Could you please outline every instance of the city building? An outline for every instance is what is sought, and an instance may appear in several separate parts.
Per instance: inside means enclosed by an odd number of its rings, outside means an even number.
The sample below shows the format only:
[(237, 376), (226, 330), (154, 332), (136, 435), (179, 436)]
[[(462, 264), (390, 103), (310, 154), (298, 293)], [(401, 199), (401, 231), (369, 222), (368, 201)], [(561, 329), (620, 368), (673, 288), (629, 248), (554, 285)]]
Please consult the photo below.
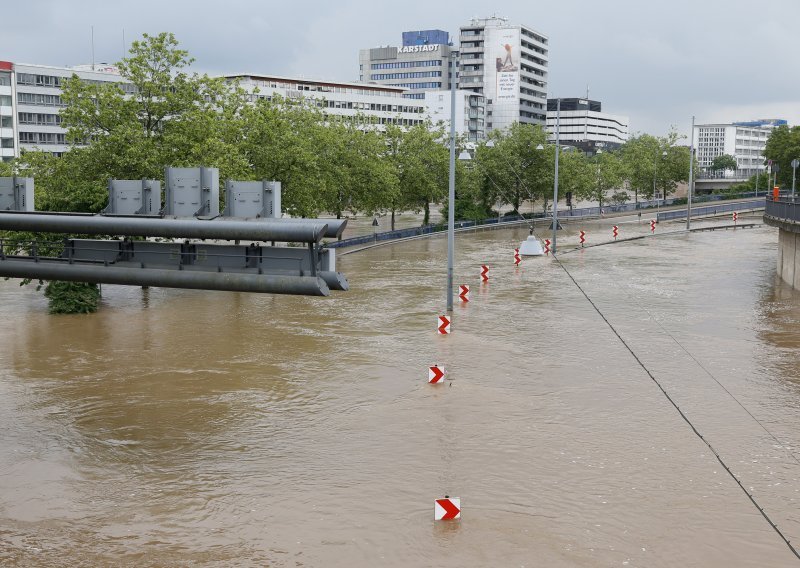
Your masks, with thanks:
[(120, 82), (124, 91), (131, 92), (132, 85), (125, 83), (116, 68), (107, 64), (60, 67), (14, 63), (0, 60), (0, 159), (8, 161), (19, 155), (21, 149), (46, 151), (58, 155), (67, 150), (66, 131), (61, 125), (60, 109), (64, 107), (61, 96), (65, 80), (74, 75), (87, 82)]
[(276, 96), (290, 100), (304, 99), (318, 106), (325, 114), (350, 117), (365, 128), (385, 129), (387, 125), (393, 124), (405, 127), (423, 123), (426, 117), (426, 106), (424, 101), (402, 98), (407, 89), (400, 87), (361, 83), (336, 82), (253, 74), (224, 75), (228, 82), (237, 81), (241, 87), (251, 94), (253, 99), (262, 98), (270, 99)]
[(546, 119), (549, 43), (547, 37), (526, 26), (509, 23), (506, 18), (492, 17), (481, 19), (472, 19), (469, 24), (460, 28), (460, 65), (457, 88), (484, 95), (486, 105), (486, 131), (508, 128), (514, 122), (545, 125)]
[[(483, 96), (470, 91), (456, 90), (456, 135), (465, 136), (468, 141), (477, 142), (485, 137), (485, 106)], [(447, 91), (430, 91), (425, 93), (425, 103), (428, 116), (434, 125), (443, 125), (449, 133), (451, 114), (451, 93)]]
[[(758, 173), (763, 176), (766, 171), (764, 152), (769, 135), (775, 127), (788, 124), (786, 120), (778, 119), (768, 119), (745, 122), (694, 125), (694, 141), (699, 169), (696, 182), (704, 189), (724, 188), (736, 183), (746, 180)], [(721, 155), (729, 155), (735, 157), (737, 164), (737, 170), (713, 171), (712, 167), (714, 159)]]
[[(424, 101), (427, 106), (427, 115), (434, 124), (443, 124), (449, 131), (450, 115), (450, 93), (453, 61), (448, 32), (440, 30), (403, 31), (401, 47), (388, 46), (359, 50), (359, 79), (364, 82), (406, 88), (402, 97)], [(475, 91), (461, 92), (457, 94), (456, 115), (456, 131), (472, 141), (477, 141), (485, 137), (485, 98)]]
[(425, 99), (425, 91), (450, 89), (450, 82), (452, 63), (448, 32), (440, 30), (403, 31), (401, 46), (389, 46), (364, 49), (359, 50), (359, 81), (399, 87), (404, 87), (406, 91), (403, 96), (410, 99)]
[[(560, 143), (574, 146), (587, 153), (595, 153), (599, 149), (611, 149), (618, 148), (628, 140), (629, 119), (625, 116), (609, 114), (602, 112), (601, 102), (582, 98), (562, 98), (560, 105), (559, 136)], [(555, 141), (557, 106), (558, 99), (547, 99), (547, 129), (549, 140)]]

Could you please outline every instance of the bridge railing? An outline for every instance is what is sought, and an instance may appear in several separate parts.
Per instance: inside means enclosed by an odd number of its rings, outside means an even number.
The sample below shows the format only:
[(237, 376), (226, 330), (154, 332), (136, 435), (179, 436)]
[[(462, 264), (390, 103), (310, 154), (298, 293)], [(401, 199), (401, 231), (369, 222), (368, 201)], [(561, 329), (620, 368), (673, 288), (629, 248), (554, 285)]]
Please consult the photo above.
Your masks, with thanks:
[(780, 195), (777, 199), (769, 196), (766, 201), (765, 214), (765, 218), (769, 217), (780, 221), (800, 223), (800, 196)]
[[(744, 202), (728, 203), (720, 203), (712, 205), (697, 207), (693, 206), (691, 215), (693, 218), (719, 214), (722, 213), (747, 210), (763, 208), (765, 205), (765, 199), (759, 199)], [(659, 222), (677, 219), (686, 218), (687, 212), (686, 208), (681, 210), (667, 211), (658, 213), (657, 218)]]
[[(636, 202), (617, 205), (605, 205), (601, 208), (596, 206), (580, 208), (559, 208), (558, 219), (566, 219), (600, 217), (601, 213), (606, 214), (654, 209), (658, 206), (671, 206), (680, 204), (680, 199), (671, 198), (664, 200), (639, 201), (638, 208)], [(446, 231), (446, 225), (440, 224), (386, 231), (352, 237), (326, 243), (325, 247), (334, 248), (347, 247), (417, 236)], [(511, 223), (542, 219), (547, 224), (553, 213), (540, 211), (533, 214), (511, 215), (480, 220), (464, 220), (455, 222), (456, 229)], [(763, 199), (758, 201), (750, 201), (743, 203), (720, 204), (703, 208), (693, 209), (693, 217), (713, 214), (713, 209), (719, 212), (736, 211), (764, 207)], [(732, 197), (725, 195), (708, 195), (697, 198), (694, 202), (716, 202)], [(672, 213), (670, 216), (665, 216), (667, 212), (657, 214), (659, 221), (685, 217), (687, 213), (683, 210)], [(743, 193), (734, 197), (739, 198), (748, 198), (757, 197), (756, 193)]]

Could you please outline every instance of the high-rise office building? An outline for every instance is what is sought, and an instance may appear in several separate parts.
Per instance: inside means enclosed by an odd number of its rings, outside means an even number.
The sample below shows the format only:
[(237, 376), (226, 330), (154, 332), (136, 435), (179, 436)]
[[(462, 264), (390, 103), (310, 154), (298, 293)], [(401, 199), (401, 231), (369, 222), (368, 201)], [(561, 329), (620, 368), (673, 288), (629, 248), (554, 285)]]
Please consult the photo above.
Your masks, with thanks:
[[(602, 112), (601, 102), (582, 98), (562, 98), (560, 106), (559, 133), (559, 143), (575, 146), (588, 153), (594, 153), (599, 149), (616, 149), (626, 142), (628, 138), (629, 120), (627, 116), (609, 114)], [(549, 139), (554, 142), (557, 119), (557, 99), (548, 99), (547, 108), (547, 130)]]
[(452, 64), (448, 33), (439, 29), (402, 32), (402, 46), (388, 46), (365, 49), (359, 51), (359, 81), (406, 88), (404, 98), (425, 99), (425, 91), (449, 89)]
[(549, 46), (548, 37), (524, 25), (509, 23), (506, 18), (492, 17), (471, 20), (469, 24), (460, 28), (460, 70), (457, 88), (481, 94), (486, 98), (486, 130), (505, 129), (515, 122), (545, 125), (547, 96)]

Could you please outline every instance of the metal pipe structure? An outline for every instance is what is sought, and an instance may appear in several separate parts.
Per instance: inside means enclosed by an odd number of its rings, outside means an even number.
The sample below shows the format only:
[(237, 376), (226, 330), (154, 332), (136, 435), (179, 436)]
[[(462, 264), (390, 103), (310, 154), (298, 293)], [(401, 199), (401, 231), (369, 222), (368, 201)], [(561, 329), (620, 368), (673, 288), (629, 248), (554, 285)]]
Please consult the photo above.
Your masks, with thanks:
[(296, 276), (223, 272), (124, 267), (111, 265), (74, 263), (70, 264), (56, 260), (38, 259), (25, 259), (6, 257), (0, 264), (0, 277), (29, 278), (37, 279), (112, 284), (209, 290), (326, 296), (330, 295), (330, 290), (323, 278), (312, 276)]
[[(317, 223), (323, 222), (327, 224), (327, 230), (322, 237), (331, 238), (340, 238), (345, 230), (348, 220), (346, 219), (327, 219), (323, 220), (317, 219), (290, 218), (288, 219), (280, 219), (280, 222), (285, 223), (290, 223), (299, 224), (312, 222)], [(265, 219), (261, 219), (257, 221), (260, 222)]]
[(319, 243), (328, 232), (329, 224), (320, 221), (302, 220), (264, 219), (249, 221), (182, 219), (162, 219), (127, 217), (107, 217), (95, 215), (45, 215), (38, 213), (16, 212), (2, 212), (0, 216), (0, 230), (14, 230), (40, 232), (182, 238)]

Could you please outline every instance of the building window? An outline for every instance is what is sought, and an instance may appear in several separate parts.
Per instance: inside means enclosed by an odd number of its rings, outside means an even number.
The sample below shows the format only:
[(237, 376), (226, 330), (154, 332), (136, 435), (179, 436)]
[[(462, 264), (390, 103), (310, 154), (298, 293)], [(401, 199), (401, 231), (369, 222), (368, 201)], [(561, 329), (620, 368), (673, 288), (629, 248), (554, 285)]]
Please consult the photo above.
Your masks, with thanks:
[(13, 138), (4, 138), (0, 139), (0, 148), (14, 148), (14, 142)]

